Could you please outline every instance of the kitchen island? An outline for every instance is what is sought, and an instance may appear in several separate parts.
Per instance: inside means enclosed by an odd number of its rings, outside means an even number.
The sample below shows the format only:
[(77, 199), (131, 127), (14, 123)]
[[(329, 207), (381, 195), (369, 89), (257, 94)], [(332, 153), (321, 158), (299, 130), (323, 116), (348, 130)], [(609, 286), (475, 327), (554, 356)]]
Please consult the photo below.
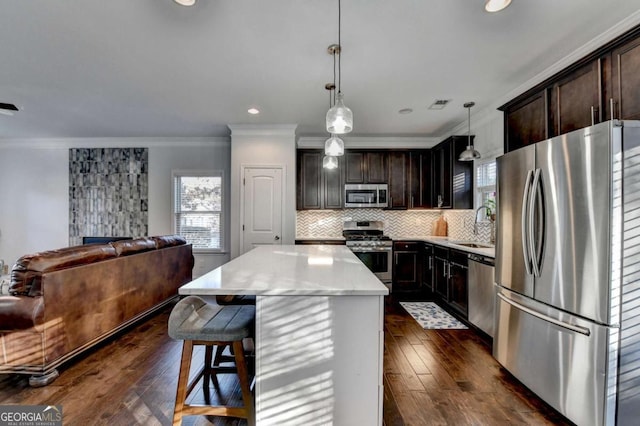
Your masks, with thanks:
[(384, 295), (389, 291), (364, 264), (345, 246), (335, 245), (259, 246), (258, 247), (181, 287), (179, 291), (181, 295), (213, 296), (227, 294), (256, 294), (256, 420), (258, 425), (332, 424), (337, 425), (382, 425), (382, 392)]

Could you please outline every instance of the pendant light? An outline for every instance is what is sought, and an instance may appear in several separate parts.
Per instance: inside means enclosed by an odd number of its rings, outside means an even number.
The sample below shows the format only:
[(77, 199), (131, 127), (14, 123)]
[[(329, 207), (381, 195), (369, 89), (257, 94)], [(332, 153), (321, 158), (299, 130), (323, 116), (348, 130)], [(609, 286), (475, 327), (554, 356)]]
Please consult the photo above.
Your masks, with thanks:
[(325, 155), (323, 159), (323, 168), (330, 169), (336, 169), (338, 166), (338, 162), (337, 157), (328, 155)]
[(476, 160), (482, 158), (479, 152), (475, 150), (473, 145), (471, 141), (471, 131), (470, 127), (471, 117), (471, 108), (476, 104), (473, 102), (469, 102), (462, 105), (468, 109), (468, 144), (465, 151), (460, 154), (459, 159), (461, 161), (471, 161)]
[(334, 156), (340, 156), (344, 155), (344, 144), (343, 140), (333, 133), (330, 138), (325, 141), (325, 155)]
[(353, 112), (344, 104), (343, 95), (341, 91), (341, 6), (341, 0), (338, 0), (338, 38), (337, 51), (333, 53), (338, 55), (338, 90), (335, 104), (329, 110), (326, 115), (326, 128), (329, 133), (334, 134), (345, 134), (351, 132), (353, 128)]

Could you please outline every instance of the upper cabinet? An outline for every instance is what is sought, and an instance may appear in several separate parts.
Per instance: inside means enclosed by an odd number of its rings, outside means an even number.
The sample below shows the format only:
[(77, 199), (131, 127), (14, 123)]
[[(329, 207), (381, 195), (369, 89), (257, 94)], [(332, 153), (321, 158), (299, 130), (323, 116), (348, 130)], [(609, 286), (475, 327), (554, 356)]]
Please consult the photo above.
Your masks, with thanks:
[(611, 59), (612, 69), (612, 84), (613, 92), (607, 106), (612, 109), (607, 119), (612, 118), (626, 120), (640, 120), (640, 36), (638, 38), (627, 43), (612, 51)]
[(299, 150), (297, 153), (297, 209), (341, 209), (343, 205), (344, 177), (344, 161), (343, 157), (338, 157), (339, 167), (336, 169), (329, 170), (322, 167), (322, 162), (324, 154), (324, 150)]
[[(344, 205), (344, 184), (384, 183), (388, 184), (388, 209), (446, 208), (467, 209), (473, 207), (473, 162), (461, 162), (457, 159), (468, 143), (468, 136), (452, 136), (432, 149), (404, 150), (346, 150), (344, 156), (338, 157), (339, 167), (333, 170), (322, 169), (322, 160), (325, 152), (320, 149), (302, 149), (297, 151), (297, 210), (318, 209), (341, 209)], [(438, 207), (438, 195), (441, 201)]]
[(527, 145), (555, 136), (611, 119), (640, 119), (640, 39), (640, 27), (638, 27), (601, 48), (522, 95), (501, 107), (505, 114), (505, 152), (509, 152)]
[(597, 59), (579, 68), (552, 85), (550, 92), (551, 98), (549, 104), (549, 116), (552, 132), (550, 136), (559, 135), (601, 122), (602, 102), (602, 79), (601, 60)]
[(469, 141), (468, 136), (451, 136), (436, 146), (432, 149), (433, 181), (432, 206), (437, 208), (469, 209), (473, 208), (473, 161), (464, 162), (458, 160), (459, 156), (466, 148)]
[(432, 188), (433, 184), (432, 171), (432, 150), (414, 150), (409, 153), (409, 208), (432, 208)]
[(350, 150), (345, 152), (345, 183), (353, 184), (378, 183), (388, 183), (387, 164), (389, 154), (385, 151), (366, 151)]
[(533, 95), (517, 103), (505, 107), (505, 152), (520, 148), (527, 145), (547, 138), (547, 90), (541, 90)]
[(389, 200), (389, 209), (406, 209), (410, 206), (408, 196), (408, 177), (409, 153), (405, 151), (390, 151), (388, 154), (388, 178)]

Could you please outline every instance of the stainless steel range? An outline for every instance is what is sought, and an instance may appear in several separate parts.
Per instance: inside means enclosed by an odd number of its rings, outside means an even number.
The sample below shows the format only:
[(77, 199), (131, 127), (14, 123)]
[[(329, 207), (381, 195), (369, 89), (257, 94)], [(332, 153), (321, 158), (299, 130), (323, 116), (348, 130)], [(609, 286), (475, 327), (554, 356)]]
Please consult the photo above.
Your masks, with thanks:
[(380, 221), (345, 221), (343, 227), (343, 236), (345, 237), (347, 246), (391, 291), (392, 283), (392, 240), (387, 236), (383, 235), (384, 224)]

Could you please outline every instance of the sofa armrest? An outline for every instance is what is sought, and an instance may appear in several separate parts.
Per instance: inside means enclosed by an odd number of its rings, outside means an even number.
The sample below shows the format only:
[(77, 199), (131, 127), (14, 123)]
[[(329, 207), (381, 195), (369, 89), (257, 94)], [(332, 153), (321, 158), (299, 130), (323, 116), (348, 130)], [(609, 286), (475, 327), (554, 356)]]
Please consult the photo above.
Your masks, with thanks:
[(44, 297), (12, 296), (0, 296), (0, 330), (6, 331), (21, 330), (32, 328), (43, 323), (44, 315)]

